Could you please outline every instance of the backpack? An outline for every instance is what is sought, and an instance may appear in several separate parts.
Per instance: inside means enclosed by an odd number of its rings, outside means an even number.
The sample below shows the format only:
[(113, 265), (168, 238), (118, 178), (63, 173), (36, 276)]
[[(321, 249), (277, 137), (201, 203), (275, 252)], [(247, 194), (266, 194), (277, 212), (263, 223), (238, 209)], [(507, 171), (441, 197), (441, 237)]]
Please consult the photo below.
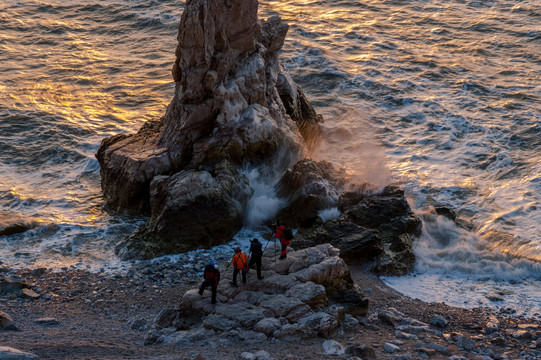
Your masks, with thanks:
[(204, 273), (204, 279), (207, 280), (213, 280), (215, 276), (214, 272), (210, 272), (206, 271)]
[(214, 280), (216, 283), (217, 277), (217, 273), (215, 268), (210, 266), (207, 266), (204, 271), (204, 279), (208, 281), (210, 280)]
[(283, 231), (284, 238), (289, 241), (293, 239), (293, 233), (291, 228), (285, 228)]

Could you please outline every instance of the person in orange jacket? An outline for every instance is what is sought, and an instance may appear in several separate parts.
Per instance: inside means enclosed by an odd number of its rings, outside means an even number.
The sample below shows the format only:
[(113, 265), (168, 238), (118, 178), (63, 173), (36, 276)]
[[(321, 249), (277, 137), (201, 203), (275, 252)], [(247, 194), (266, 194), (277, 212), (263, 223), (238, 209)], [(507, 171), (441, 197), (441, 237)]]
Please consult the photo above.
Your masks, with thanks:
[(275, 232), (274, 236), (278, 239), (280, 240), (281, 246), (281, 250), (280, 259), (282, 259), (286, 258), (287, 254), (287, 247), (291, 242), (292, 241), (285, 238), (284, 231), (286, 229), (284, 225), (281, 225), (279, 221), (276, 221), (275, 228)]
[(237, 277), (238, 273), (242, 271), (242, 280), (243, 284), (246, 284), (246, 274), (248, 270), (248, 262), (247, 255), (242, 252), (240, 247), (236, 247), (234, 251), (235, 251), (233, 258), (231, 263), (232, 263), (234, 267), (233, 276), (233, 286), (238, 286), (237, 281)]

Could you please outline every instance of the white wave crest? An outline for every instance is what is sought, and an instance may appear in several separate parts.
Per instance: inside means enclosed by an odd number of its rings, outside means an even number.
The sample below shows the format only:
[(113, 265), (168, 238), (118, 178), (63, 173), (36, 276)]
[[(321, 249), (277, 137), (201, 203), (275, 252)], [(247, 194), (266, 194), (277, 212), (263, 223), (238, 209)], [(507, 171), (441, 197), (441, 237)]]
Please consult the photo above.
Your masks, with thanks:
[(541, 263), (506, 252), (476, 233), (457, 227), (455, 223), (445, 217), (433, 215), (424, 215), (423, 220), (423, 231), (415, 248), (416, 260), (415, 271), (419, 273), (443, 274), (479, 280), (520, 281), (527, 280), (541, 280)]

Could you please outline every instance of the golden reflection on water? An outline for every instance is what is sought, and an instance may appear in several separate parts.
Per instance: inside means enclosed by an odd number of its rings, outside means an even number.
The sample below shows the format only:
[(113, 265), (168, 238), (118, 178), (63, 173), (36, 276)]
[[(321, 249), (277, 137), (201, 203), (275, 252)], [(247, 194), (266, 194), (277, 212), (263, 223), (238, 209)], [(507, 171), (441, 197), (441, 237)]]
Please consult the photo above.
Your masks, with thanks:
[[(149, 79), (140, 74), (127, 73), (120, 71), (119, 59), (138, 61), (136, 57), (130, 59), (130, 50), (120, 46), (99, 44), (99, 38), (85, 39), (85, 32), (81, 35), (73, 33), (85, 27), (76, 21), (65, 21), (54, 19), (40, 19), (39, 24), (45, 33), (52, 31), (53, 35), (44, 38), (45, 45), (31, 45), (34, 39), (16, 39), (9, 34), (0, 34), (0, 47), (8, 56), (2, 67), (14, 69), (16, 76), (0, 85), (0, 97), (4, 106), (19, 110), (41, 111), (49, 114), (60, 115), (69, 123), (73, 123), (82, 128), (96, 128), (108, 125), (131, 132), (135, 131), (141, 123), (150, 119), (162, 116), (170, 98), (163, 90), (156, 89), (163, 85), (173, 83), (168, 71), (163, 71), (161, 77)], [(27, 58), (34, 58), (32, 63), (22, 60)]]
[[(29, 109), (41, 111), (52, 114), (60, 114), (68, 121), (83, 127), (92, 127), (96, 126), (95, 122), (100, 122), (107, 118), (112, 117), (127, 123), (139, 122), (161, 116), (170, 99), (163, 97), (151, 91), (139, 88), (139, 91), (125, 91), (126, 96), (133, 96), (151, 99), (158, 103), (153, 103), (151, 108), (122, 106), (122, 99), (117, 98), (111, 93), (96, 87), (79, 86), (72, 83), (53, 82), (46, 79), (41, 79), (33, 83), (24, 84), (28, 87), (11, 88), (4, 86), (0, 86), (0, 91), (10, 98), (13, 108), (21, 110)], [(115, 84), (118, 88), (136, 88), (141, 86), (135, 81), (131, 82), (123, 82)], [(102, 82), (106, 79), (90, 76), (78, 77), (78, 80), (86, 80), (98, 83)], [(69, 63), (70, 68), (77, 64), (79, 60), (75, 59)], [(69, 69), (69, 67), (61, 67), (61, 69)]]

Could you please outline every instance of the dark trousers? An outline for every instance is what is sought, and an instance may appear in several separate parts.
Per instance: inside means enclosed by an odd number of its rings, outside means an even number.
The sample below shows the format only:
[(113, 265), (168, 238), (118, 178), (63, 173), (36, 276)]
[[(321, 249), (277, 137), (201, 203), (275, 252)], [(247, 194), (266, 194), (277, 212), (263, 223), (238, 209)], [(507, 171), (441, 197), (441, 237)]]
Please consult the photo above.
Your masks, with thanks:
[(287, 254), (287, 246), (292, 242), (289, 240), (282, 239), (280, 240), (281, 244), (281, 258), (285, 258)]
[(262, 257), (261, 255), (257, 256), (258, 255), (252, 255), (249, 262), (249, 267), (252, 268), (254, 264), (256, 265), (257, 275), (257, 276), (259, 280), (262, 276), (261, 275), (262, 261)]
[(235, 268), (233, 272), (233, 284), (236, 285), (237, 283), (237, 277), (238, 273), (242, 271), (242, 279), (243, 284), (246, 284), (246, 272), (245, 272), (240, 269)]
[(202, 295), (206, 287), (210, 286), (212, 292), (211, 303), (214, 304), (216, 303), (217, 285), (215, 285), (215, 281), (213, 280), (205, 280), (201, 285), (200, 289), (199, 290), (199, 294)]

